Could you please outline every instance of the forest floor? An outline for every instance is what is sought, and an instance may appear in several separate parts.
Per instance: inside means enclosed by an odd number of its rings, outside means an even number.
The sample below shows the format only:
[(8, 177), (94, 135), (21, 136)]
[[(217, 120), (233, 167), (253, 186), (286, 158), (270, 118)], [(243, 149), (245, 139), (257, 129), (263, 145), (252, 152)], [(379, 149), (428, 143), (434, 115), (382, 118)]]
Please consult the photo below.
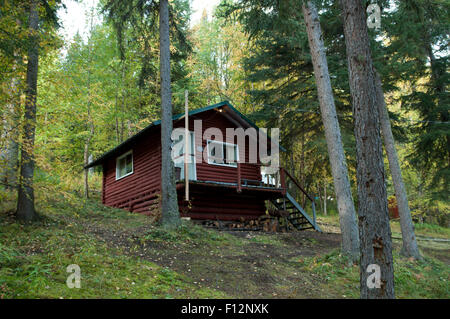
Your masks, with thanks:
[[(319, 217), (324, 233), (310, 231), (282, 233), (249, 232), (241, 231), (230, 232), (207, 229), (186, 221), (178, 231), (168, 231), (150, 224), (147, 217), (101, 206), (95, 200), (69, 199), (55, 195), (50, 199), (39, 201), (38, 209), (42, 218), (39, 222), (25, 226), (15, 222), (12, 215), (14, 201), (7, 197), (0, 201), (0, 298), (359, 298), (359, 266), (350, 264), (339, 254), (340, 236), (336, 217)], [(450, 262), (450, 243), (444, 240), (450, 238), (449, 229), (433, 226), (420, 226), (416, 235), (445, 239), (439, 242), (418, 241), (425, 258), (423, 261), (414, 261), (399, 256), (401, 241), (394, 239), (394, 252), (396, 296), (400, 298), (449, 298)], [(72, 264), (80, 265), (81, 272), (81, 289), (68, 289), (66, 267)], [(399, 227), (394, 222), (392, 226), (394, 238)]]

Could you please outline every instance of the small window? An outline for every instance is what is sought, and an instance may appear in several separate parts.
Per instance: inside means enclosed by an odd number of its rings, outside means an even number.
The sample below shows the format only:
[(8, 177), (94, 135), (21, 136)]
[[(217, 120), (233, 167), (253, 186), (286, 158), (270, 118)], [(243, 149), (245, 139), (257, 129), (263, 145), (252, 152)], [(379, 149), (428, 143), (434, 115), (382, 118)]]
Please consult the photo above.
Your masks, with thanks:
[(132, 151), (130, 151), (117, 158), (116, 163), (116, 180), (120, 179), (133, 173), (133, 156)]
[(238, 155), (238, 146), (235, 144), (226, 143), (212, 140), (207, 140), (208, 156), (208, 163), (210, 164), (221, 165), (226, 166), (237, 167)]

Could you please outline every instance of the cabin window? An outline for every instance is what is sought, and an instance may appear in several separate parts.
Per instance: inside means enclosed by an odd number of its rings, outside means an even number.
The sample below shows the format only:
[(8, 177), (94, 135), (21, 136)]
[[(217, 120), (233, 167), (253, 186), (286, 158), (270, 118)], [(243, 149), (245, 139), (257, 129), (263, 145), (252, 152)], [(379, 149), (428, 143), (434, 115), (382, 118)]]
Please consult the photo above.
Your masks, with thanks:
[(207, 143), (208, 159), (208, 163), (210, 164), (226, 166), (237, 167), (238, 155), (238, 145), (234, 144), (221, 142), (212, 140), (208, 140)]
[(120, 179), (129, 175), (133, 173), (133, 155), (132, 151), (130, 151), (126, 153), (117, 158), (116, 163), (116, 180)]
[[(180, 176), (180, 180), (184, 180), (185, 176), (184, 168), (185, 169), (184, 163), (185, 159), (185, 147), (184, 134), (179, 136), (177, 140), (174, 141), (174, 145), (179, 145), (173, 149), (174, 154), (173, 155), (174, 166), (181, 168)], [(196, 180), (196, 172), (195, 149), (195, 137), (194, 132), (190, 131), (190, 135), (189, 142), (190, 144), (188, 148), (188, 171), (189, 177), (188, 175), (189, 180)]]

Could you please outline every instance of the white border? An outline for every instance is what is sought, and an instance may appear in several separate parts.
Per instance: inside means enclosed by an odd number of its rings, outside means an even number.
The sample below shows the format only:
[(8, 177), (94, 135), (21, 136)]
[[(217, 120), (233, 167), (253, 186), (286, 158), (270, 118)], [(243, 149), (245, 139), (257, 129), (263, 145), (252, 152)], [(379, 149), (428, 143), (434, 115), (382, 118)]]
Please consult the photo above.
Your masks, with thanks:
[[(134, 161), (133, 150), (131, 150), (116, 158), (116, 181), (128, 176), (134, 173)], [(124, 175), (120, 177), (118, 177), (118, 161), (123, 158), (130, 154), (131, 153), (132, 155), (132, 168), (131, 172)]]

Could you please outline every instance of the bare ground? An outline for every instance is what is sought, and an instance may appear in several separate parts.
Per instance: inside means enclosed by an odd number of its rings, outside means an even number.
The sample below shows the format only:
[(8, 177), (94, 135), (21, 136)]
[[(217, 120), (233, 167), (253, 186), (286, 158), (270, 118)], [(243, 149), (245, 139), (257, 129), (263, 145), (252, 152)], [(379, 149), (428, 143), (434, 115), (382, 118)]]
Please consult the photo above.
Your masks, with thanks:
[[(192, 280), (194, 284), (223, 292), (228, 296), (235, 298), (331, 298), (336, 297), (326, 290), (325, 282), (315, 274), (299, 267), (299, 262), (302, 258), (318, 255), (323, 255), (339, 248), (341, 239), (339, 233), (310, 231), (283, 233), (273, 233), (238, 231), (228, 231), (232, 238), (231, 243), (225, 243), (218, 245), (206, 243), (186, 242), (156, 241), (146, 238), (142, 234), (146, 234), (147, 226), (135, 228), (131, 231), (124, 231), (110, 228), (98, 223), (86, 222), (80, 223), (85, 232), (95, 236), (110, 245), (120, 249), (123, 253), (147, 260), (168, 268), (186, 276)], [(439, 249), (425, 248), (427, 253), (449, 264), (449, 249)], [(394, 246), (400, 247), (398, 241)]]
[(86, 232), (95, 236), (109, 245), (122, 249), (123, 253), (145, 259), (189, 277), (197, 285), (221, 291), (234, 298), (325, 298), (326, 294), (318, 283), (319, 278), (309, 272), (300, 270), (296, 261), (303, 257), (326, 253), (340, 246), (340, 235), (310, 231), (285, 233), (272, 233), (237, 231), (226, 232), (235, 237), (239, 238), (238, 245), (234, 244), (217, 247), (213, 245), (191, 243), (178, 243), (159, 241), (143, 240), (139, 233), (145, 233), (145, 226), (140, 230), (120, 232), (86, 222), (82, 222), (83, 226)]

